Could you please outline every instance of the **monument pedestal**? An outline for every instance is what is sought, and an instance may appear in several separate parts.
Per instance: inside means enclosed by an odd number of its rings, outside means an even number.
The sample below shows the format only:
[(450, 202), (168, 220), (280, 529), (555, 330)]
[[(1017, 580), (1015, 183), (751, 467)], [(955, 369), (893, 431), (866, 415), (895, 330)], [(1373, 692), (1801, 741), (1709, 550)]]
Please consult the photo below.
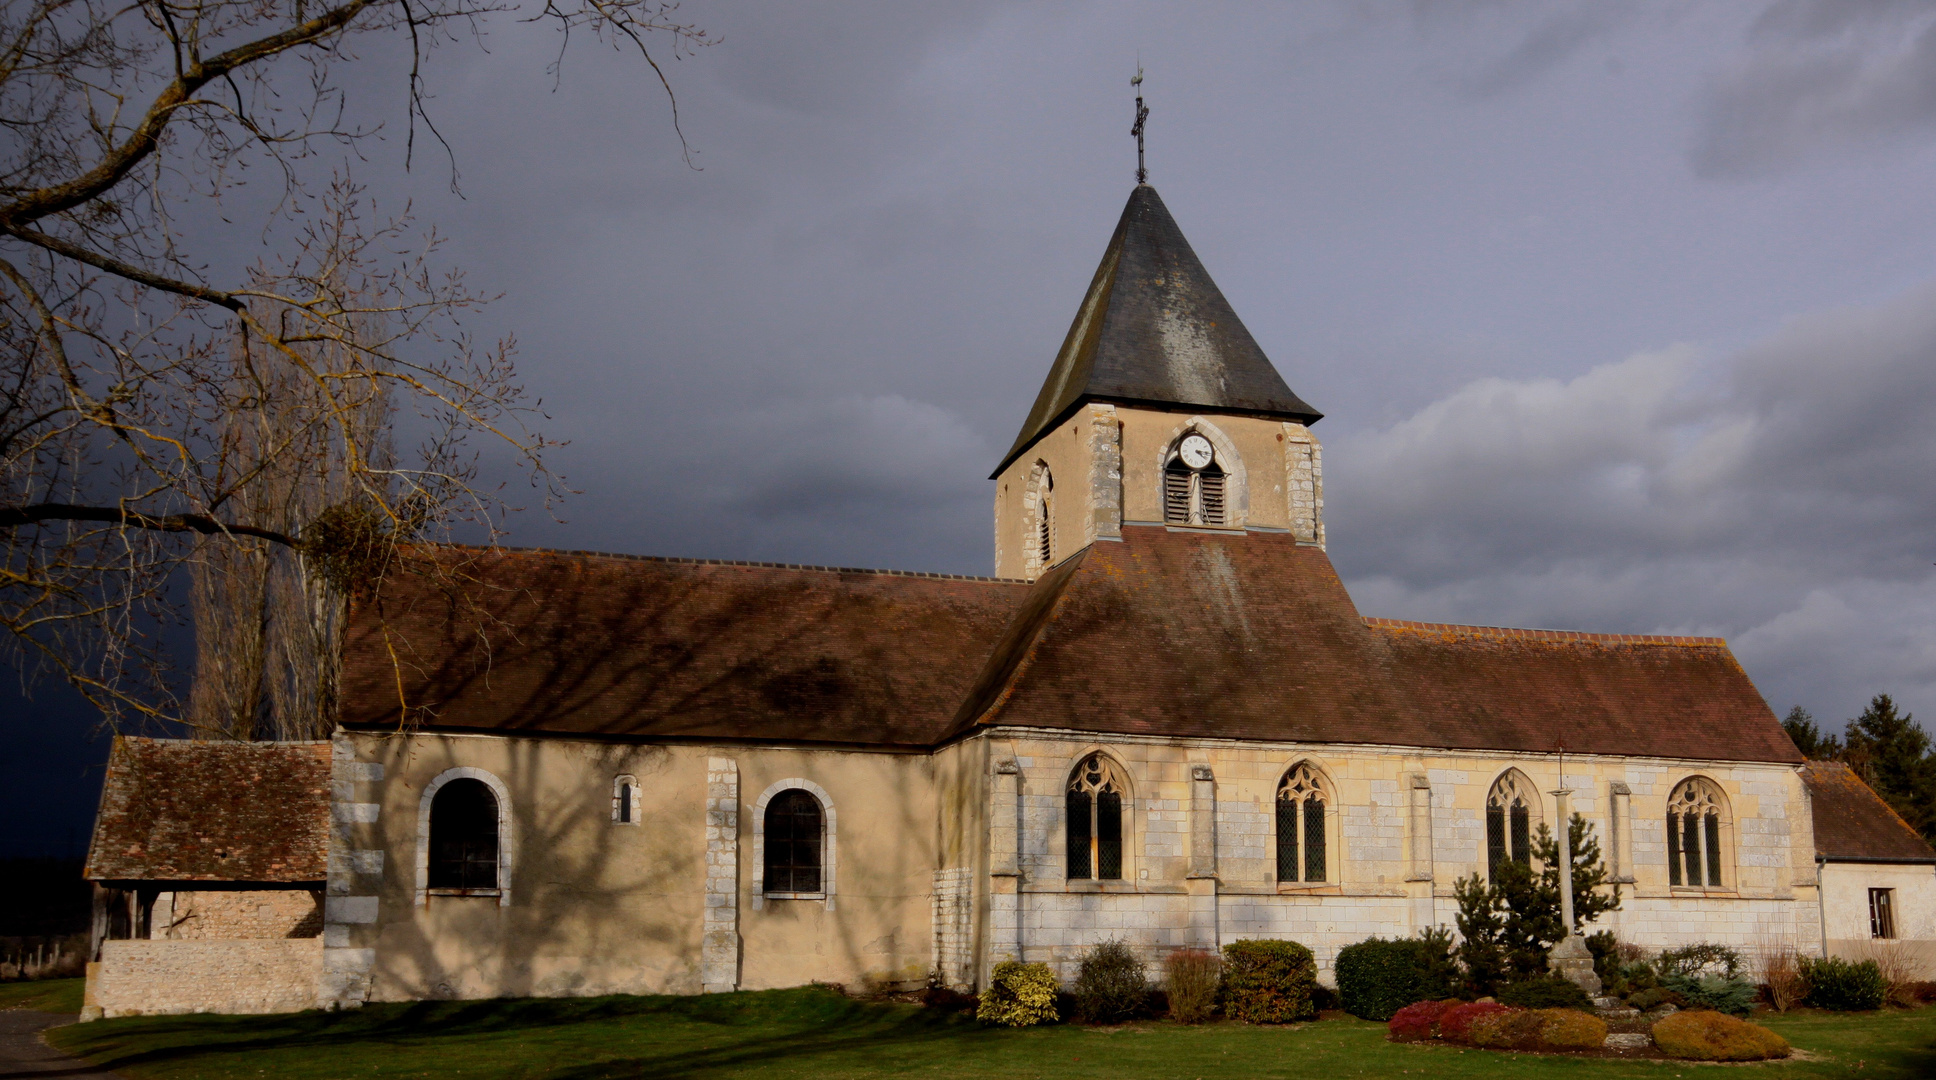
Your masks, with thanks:
[(1586, 992), (1589, 997), (1599, 997), (1603, 986), (1595, 971), (1591, 953), (1580, 936), (1569, 933), (1558, 942), (1549, 953), (1549, 971), (1572, 982)]

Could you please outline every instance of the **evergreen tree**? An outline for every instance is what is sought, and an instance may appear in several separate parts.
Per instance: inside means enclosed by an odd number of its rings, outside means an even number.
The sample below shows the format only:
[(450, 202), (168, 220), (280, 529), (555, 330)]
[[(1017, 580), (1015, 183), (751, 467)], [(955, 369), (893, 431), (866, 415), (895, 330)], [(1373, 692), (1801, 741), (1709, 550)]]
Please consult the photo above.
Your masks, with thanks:
[[(1457, 953), (1474, 991), (1484, 996), (1494, 993), (1500, 985), (1538, 976), (1546, 972), (1548, 953), (1562, 936), (1558, 845), (1544, 824), (1535, 835), (1532, 852), (1539, 870), (1509, 859), (1493, 870), (1490, 881), (1475, 873), (1454, 883), (1459, 909), (1456, 921), (1463, 940)], [(1572, 814), (1569, 829), (1574, 855), (1574, 912), (1576, 933), (1603, 913), (1620, 907), (1617, 890), (1608, 889), (1608, 875), (1593, 828), (1580, 814)]]
[(1782, 727), (1803, 755), (1812, 760), (1836, 760), (1842, 755), (1843, 748), (1839, 738), (1821, 731), (1808, 711), (1800, 705), (1795, 705), (1782, 722)]
[(1936, 840), (1936, 754), (1932, 754), (1930, 736), (1914, 723), (1912, 714), (1899, 714), (1889, 694), (1876, 695), (1866, 709), (1846, 726), (1844, 759), (1898, 814), (1926, 838)]

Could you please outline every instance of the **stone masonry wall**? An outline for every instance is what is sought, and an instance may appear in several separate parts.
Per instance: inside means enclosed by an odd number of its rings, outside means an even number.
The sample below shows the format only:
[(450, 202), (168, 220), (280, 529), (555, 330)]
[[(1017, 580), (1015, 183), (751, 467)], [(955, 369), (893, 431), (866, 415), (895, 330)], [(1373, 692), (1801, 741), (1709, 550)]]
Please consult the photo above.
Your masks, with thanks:
[(102, 961), (89, 966), (88, 1005), (99, 1008), (103, 1017), (197, 1013), (261, 1014), (297, 1011), (314, 1007), (322, 962), (321, 937), (247, 940), (115, 940), (102, 943)]
[(971, 867), (955, 867), (935, 871), (932, 902), (933, 962), (937, 973), (946, 985), (958, 991), (973, 987), (975, 974), (973, 922), (974, 906), (974, 876)]
[(320, 935), (324, 923), (319, 895), (305, 890), (199, 890), (158, 894), (153, 911), (151, 937), (158, 940), (249, 939), (306, 938)]

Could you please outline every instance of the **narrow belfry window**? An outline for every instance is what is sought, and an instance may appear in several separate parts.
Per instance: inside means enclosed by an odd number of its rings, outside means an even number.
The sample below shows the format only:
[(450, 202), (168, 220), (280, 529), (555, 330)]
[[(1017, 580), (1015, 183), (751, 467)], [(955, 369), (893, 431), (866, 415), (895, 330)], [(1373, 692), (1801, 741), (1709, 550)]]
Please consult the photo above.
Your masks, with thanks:
[(631, 824), (632, 818), (631, 801), (632, 789), (631, 785), (622, 783), (620, 787), (619, 802), (619, 820), (623, 823)]
[(1674, 886), (1703, 887), (1721, 887), (1724, 883), (1723, 826), (1725, 822), (1725, 803), (1718, 788), (1702, 778), (1690, 778), (1676, 787), (1669, 799), (1666, 826), (1669, 844), (1669, 883)]
[(1221, 526), (1228, 523), (1227, 475), (1211, 443), (1203, 435), (1193, 432), (1181, 439), (1172, 450), (1165, 464), (1163, 474), (1163, 496), (1165, 520), (1168, 524)]
[(1053, 560), (1052, 505), (1052, 477), (1044, 471), (1039, 492), (1035, 541), (1037, 550), (1037, 559), (1041, 567), (1047, 568)]
[(1066, 795), (1066, 834), (1067, 878), (1074, 879), (1120, 880), (1123, 876), (1123, 804), (1125, 788), (1111, 762), (1098, 753), (1083, 760), (1072, 772)]
[(640, 790), (636, 778), (630, 775), (620, 775), (613, 780), (612, 822), (626, 826), (639, 824), (640, 812)]
[(1290, 768), (1280, 782), (1277, 793), (1277, 877), (1280, 882), (1322, 882), (1327, 880), (1326, 809), (1328, 797), (1319, 774), (1309, 763), (1300, 763)]
[(428, 887), (434, 889), (475, 890), (498, 890), (499, 818), (498, 799), (488, 785), (475, 778), (458, 778), (444, 785), (433, 798), (430, 816), (430, 849)]
[(764, 821), (764, 893), (771, 894), (820, 893), (822, 888), (823, 812), (818, 799), (807, 790), (795, 788), (781, 793), (767, 804)]
[(1517, 772), (1507, 772), (1496, 781), (1489, 794), (1487, 804), (1488, 863), (1489, 876), (1508, 860), (1530, 865), (1532, 856), (1530, 847), (1532, 792), (1531, 784)]

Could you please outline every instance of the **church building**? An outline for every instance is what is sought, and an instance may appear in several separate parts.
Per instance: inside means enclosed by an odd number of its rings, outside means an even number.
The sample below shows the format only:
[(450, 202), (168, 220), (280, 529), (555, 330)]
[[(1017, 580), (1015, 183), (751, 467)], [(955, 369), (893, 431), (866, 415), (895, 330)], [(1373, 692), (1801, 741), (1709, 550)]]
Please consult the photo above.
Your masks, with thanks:
[[(1341, 946), (1454, 923), (1454, 881), (1531, 855), (1561, 789), (1593, 826), (1621, 905), (1595, 925), (1649, 950), (1708, 940), (1747, 949), (1778, 940), (1810, 955), (1891, 939), (1936, 940), (1936, 854), (1850, 773), (1805, 762), (1722, 639), (1416, 623), (1361, 615), (1327, 557), (1319, 412), (1291, 390), (1212, 281), (1152, 186), (1136, 186), (1038, 397), (993, 475), (994, 577), (509, 549), (423, 548), (352, 608), (336, 737), (314, 745), (117, 741), (89, 868), (103, 898), (89, 1000), (95, 1014), (218, 1008), (264, 1010), (428, 998), (713, 992), (830, 983), (977, 988), (1002, 959), (1048, 962), (1067, 979), (1088, 948), (1121, 938), (1153, 965), (1168, 951), (1254, 938), (1292, 938), (1314, 949), (1324, 981)], [(1816, 791), (1831, 797), (1839, 821), (1822, 829)], [(1861, 923), (1863, 893), (1890, 921)]]

